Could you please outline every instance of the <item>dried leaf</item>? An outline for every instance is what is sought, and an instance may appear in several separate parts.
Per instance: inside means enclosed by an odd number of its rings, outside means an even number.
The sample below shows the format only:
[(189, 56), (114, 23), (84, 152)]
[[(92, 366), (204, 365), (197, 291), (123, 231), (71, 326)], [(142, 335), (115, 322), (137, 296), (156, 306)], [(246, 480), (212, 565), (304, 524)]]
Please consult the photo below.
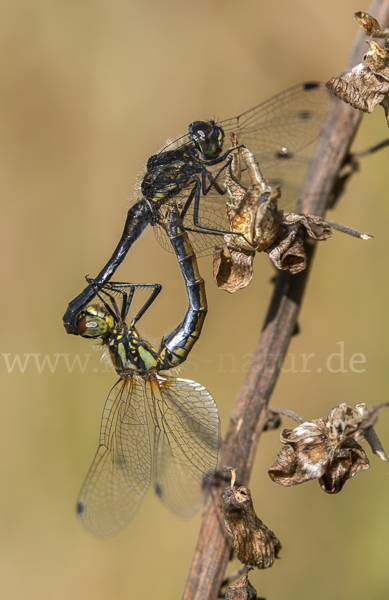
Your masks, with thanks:
[(244, 564), (258, 567), (260, 569), (264, 569), (272, 566), (281, 548), (281, 544), (275, 535), (257, 516), (254, 509), (251, 497), (250, 491), (245, 485), (235, 489), (235, 469), (229, 469), (233, 472), (231, 486), (223, 492), (221, 509), (223, 514), (227, 531), (232, 538), (232, 544), (236, 555), (240, 561)]
[(309, 422), (305, 422), (292, 430), (286, 429), (282, 432), (280, 438), (284, 445), (275, 463), (268, 471), (271, 479), (275, 482), (287, 487), (299, 484), (312, 479), (318, 479), (321, 487), (326, 493), (337, 493), (341, 491), (345, 482), (358, 472), (369, 468), (369, 461), (358, 441), (370, 438), (373, 442), (374, 448), (383, 451), (376, 454), (385, 460), (386, 456), (378, 439), (374, 441), (375, 435), (373, 428), (380, 412), (389, 407), (388, 403), (366, 410), (360, 408), (354, 409), (344, 403), (331, 410), (328, 416)]

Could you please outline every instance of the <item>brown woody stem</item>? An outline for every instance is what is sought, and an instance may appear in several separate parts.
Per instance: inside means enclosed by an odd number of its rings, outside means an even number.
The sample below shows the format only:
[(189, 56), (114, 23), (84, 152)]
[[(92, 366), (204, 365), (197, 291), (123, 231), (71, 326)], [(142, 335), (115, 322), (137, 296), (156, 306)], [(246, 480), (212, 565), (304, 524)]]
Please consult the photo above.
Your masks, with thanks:
[[(295, 276), (282, 271), (276, 279), (274, 291), (261, 333), (249, 368), (231, 416), (220, 458), (220, 465), (234, 465), (242, 485), (248, 484), (258, 443), (267, 419), (266, 408), (281, 369), (283, 359), (294, 331), (313, 257), (314, 243), (308, 239), (307, 244), (308, 268)], [(330, 126), (325, 129), (319, 139), (314, 155), (315, 169), (308, 172), (296, 211), (320, 216), (324, 215), (328, 200), (355, 134), (360, 118), (358, 111), (339, 101), (335, 103)], [(216, 600), (230, 555), (231, 544), (230, 539), (223, 527), (219, 510), (222, 487), (214, 485), (206, 498), (201, 529), (183, 595), (183, 600)], [(375, 0), (368, 11), (384, 26), (389, 25), (389, 0)], [(353, 48), (348, 68), (352, 67), (359, 62), (365, 50), (365, 34), (361, 31)]]

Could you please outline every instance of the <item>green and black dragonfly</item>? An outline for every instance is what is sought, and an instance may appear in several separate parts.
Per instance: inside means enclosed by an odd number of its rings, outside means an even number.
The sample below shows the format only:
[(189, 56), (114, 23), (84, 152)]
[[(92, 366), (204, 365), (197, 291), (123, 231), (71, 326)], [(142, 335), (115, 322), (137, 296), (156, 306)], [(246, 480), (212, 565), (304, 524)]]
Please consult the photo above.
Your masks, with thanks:
[[(180, 215), (186, 229), (191, 232), (191, 239), (198, 256), (205, 254), (219, 243), (220, 236), (230, 231), (225, 208), (225, 189), (223, 174), (230, 151), (228, 133), (233, 131), (241, 144), (247, 146), (255, 156), (267, 181), (272, 185), (281, 185), (283, 198), (288, 203), (297, 197), (306, 168), (312, 144), (320, 133), (328, 111), (330, 95), (324, 84), (316, 83), (304, 83), (291, 88), (271, 98), (239, 116), (217, 123), (213, 121), (196, 121), (190, 124), (187, 134), (170, 143), (157, 154), (149, 159), (139, 187), (141, 195), (129, 209), (122, 237), (110, 259), (94, 280), (96, 285), (103, 284), (109, 280), (133, 244), (137, 240), (148, 224), (154, 226), (157, 238), (166, 249), (171, 249), (170, 243), (165, 243), (163, 226), (173, 201), (180, 207)], [(94, 295), (93, 287), (89, 285), (69, 305), (63, 318), (66, 332), (76, 334), (78, 316)], [(245, 185), (244, 175), (241, 183)]]
[[(157, 296), (161, 288), (158, 284), (129, 284), (124, 283), (98, 284), (92, 280), (88, 281), (100, 303), (88, 305), (82, 312), (78, 321), (78, 334), (88, 338), (101, 338), (116, 371), (120, 378), (108, 395), (102, 418), (99, 447), (81, 490), (77, 506), (78, 513), (88, 531), (101, 538), (107, 538), (119, 532), (136, 512), (153, 478), (155, 491), (164, 504), (175, 513), (185, 517), (191, 516), (201, 503), (204, 480), (212, 474), (217, 464), (219, 437), (219, 419), (216, 405), (212, 397), (204, 387), (193, 381), (158, 374), (183, 363), (200, 335), (207, 310), (207, 305), (204, 282), (199, 273), (196, 258), (175, 206), (170, 211), (167, 227), (169, 238), (179, 261), (188, 294), (189, 305), (183, 320), (172, 332), (162, 339), (158, 351), (140, 336), (134, 325)], [(136, 288), (151, 287), (150, 298), (128, 325), (126, 319)], [(147, 413), (154, 428), (153, 461), (152, 456)]]

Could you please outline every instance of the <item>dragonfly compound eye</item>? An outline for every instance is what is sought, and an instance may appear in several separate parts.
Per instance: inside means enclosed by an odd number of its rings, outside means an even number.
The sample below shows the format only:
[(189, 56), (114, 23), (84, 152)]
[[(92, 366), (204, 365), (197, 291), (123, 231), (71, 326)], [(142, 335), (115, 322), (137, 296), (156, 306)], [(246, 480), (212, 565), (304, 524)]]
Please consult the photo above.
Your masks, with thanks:
[(190, 124), (188, 129), (191, 140), (197, 149), (202, 155), (205, 160), (210, 160), (217, 157), (220, 153), (223, 145), (224, 133), (220, 127), (216, 126), (214, 121), (205, 122), (203, 121), (197, 121)]
[(88, 307), (80, 316), (77, 326), (78, 335), (89, 338), (95, 338), (103, 336), (111, 331), (114, 325), (114, 320), (112, 316), (99, 311), (94, 307)]

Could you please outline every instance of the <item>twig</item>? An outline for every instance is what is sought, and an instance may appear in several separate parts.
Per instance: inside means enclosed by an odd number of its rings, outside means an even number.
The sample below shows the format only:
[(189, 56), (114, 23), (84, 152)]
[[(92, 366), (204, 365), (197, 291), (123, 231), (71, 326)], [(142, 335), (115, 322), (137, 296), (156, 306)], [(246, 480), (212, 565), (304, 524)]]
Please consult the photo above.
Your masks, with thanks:
[(271, 412), (284, 415), (294, 420), (298, 423), (301, 424), (305, 422), (305, 421), (301, 416), (294, 412), (284, 408), (272, 407)]
[[(282, 362), (295, 327), (312, 261), (314, 246), (309, 240), (307, 246), (308, 267), (305, 271), (293, 276), (283, 271), (278, 275), (267, 315), (247, 374), (230, 419), (220, 460), (220, 465), (233, 465), (238, 471), (241, 484), (248, 484), (257, 446), (266, 421), (266, 408), (281, 368)], [(317, 144), (314, 157), (315, 167), (308, 172), (296, 211), (323, 216), (329, 197), (356, 131), (361, 113), (343, 103), (335, 102), (329, 128), (324, 130)], [(220, 495), (223, 490), (220, 482), (219, 487), (213, 486), (212, 493), (207, 493), (201, 529), (183, 595), (183, 600), (216, 600), (230, 554), (230, 540), (221, 526), (219, 518)], [(389, 22), (389, 0), (375, 0), (368, 11), (385, 27)], [(351, 53), (349, 68), (356, 64), (365, 51), (365, 37), (361, 31)]]

